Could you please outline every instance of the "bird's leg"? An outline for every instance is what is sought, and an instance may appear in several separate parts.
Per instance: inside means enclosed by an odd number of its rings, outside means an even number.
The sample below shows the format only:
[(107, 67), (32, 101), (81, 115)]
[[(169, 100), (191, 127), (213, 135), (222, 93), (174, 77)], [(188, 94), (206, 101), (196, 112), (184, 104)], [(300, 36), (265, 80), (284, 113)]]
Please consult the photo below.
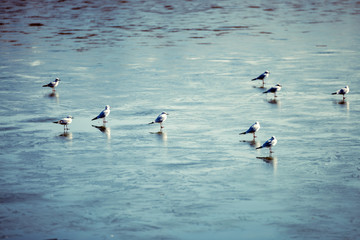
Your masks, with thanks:
[(255, 139), (256, 138), (255, 133), (254, 131), (253, 135), (253, 139)]
[(274, 152), (271, 150), (271, 146), (269, 149), (270, 149), (270, 154)]
[(262, 84), (260, 88), (264, 88), (264, 83), (265, 85), (264, 80), (262, 80)]

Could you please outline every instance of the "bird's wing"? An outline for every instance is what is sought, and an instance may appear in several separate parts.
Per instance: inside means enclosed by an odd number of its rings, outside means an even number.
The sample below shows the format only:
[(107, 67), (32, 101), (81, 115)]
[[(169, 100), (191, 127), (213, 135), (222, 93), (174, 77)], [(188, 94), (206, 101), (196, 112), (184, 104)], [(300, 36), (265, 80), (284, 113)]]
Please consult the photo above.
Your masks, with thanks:
[(256, 131), (255, 127), (254, 126), (253, 124), (246, 132), (247, 133), (252, 133)]
[(264, 92), (265, 93), (274, 92), (274, 88), (273, 87), (269, 89)]
[(337, 91), (339, 95), (340, 94), (346, 94), (347, 92), (345, 88), (341, 88), (341, 89)]
[(275, 87), (272, 87), (267, 91), (273, 93), (277, 91), (279, 89)]
[(167, 116), (162, 114), (160, 115), (156, 118), (155, 122), (159, 123), (163, 122), (166, 118), (165, 116)]
[(271, 140), (270, 139), (266, 141), (263, 145), (263, 147), (267, 147), (271, 146)]
[(99, 118), (104, 118), (105, 116), (105, 111), (103, 111), (96, 117)]
[(266, 74), (264, 73), (260, 75), (259, 74), (258, 79), (262, 79), (266, 77)]
[(58, 123), (65, 125), (69, 122), (68, 121), (67, 119), (62, 119), (58, 121), (60, 122)]

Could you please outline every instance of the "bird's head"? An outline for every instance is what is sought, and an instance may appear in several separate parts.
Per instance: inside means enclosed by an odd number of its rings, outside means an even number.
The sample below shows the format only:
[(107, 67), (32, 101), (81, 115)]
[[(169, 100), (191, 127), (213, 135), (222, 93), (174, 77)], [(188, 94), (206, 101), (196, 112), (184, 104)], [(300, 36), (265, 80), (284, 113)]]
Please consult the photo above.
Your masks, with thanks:
[(58, 78), (56, 78), (55, 81), (56, 82), (60, 81), (60, 79)]
[(270, 74), (270, 71), (268, 70), (265, 71), (266, 74)]
[(111, 106), (107, 105), (106, 104), (105, 109), (109, 109), (110, 111), (110, 107)]
[(272, 140), (276, 139), (275, 136), (272, 136), (271, 139)]
[(72, 119), (74, 118), (70, 115), (69, 115), (66, 117)]
[(282, 85), (278, 83), (274, 86), (282, 87)]
[(169, 115), (169, 114), (163, 111), (161, 114)]

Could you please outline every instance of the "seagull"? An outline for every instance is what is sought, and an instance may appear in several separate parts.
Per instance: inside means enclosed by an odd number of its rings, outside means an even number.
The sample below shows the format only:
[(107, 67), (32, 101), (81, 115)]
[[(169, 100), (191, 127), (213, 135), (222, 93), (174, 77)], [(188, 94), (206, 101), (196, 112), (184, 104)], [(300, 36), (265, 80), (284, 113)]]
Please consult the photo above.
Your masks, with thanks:
[(282, 85), (278, 84), (280, 83), (277, 84), (273, 87), (272, 87), (266, 91), (262, 93), (274, 93), (274, 97), (278, 97), (276, 96), (276, 92), (280, 91), (282, 87)]
[(270, 73), (267, 69), (266, 71), (257, 77), (252, 79), (252, 81), (258, 80), (262, 80), (264, 86), (264, 82), (265, 78), (267, 78), (269, 75)]
[(104, 110), (96, 117), (93, 118), (92, 121), (98, 119), (103, 118), (103, 123), (104, 123), (108, 122), (106, 121), (106, 117), (110, 114), (110, 106), (108, 105), (106, 105)]
[(256, 132), (260, 129), (260, 124), (257, 120), (253, 125), (249, 126), (251, 127), (246, 131), (239, 134), (240, 135), (249, 133), (253, 133), (253, 138), (256, 138), (255, 133)]
[(275, 146), (277, 143), (277, 138), (276, 140), (275, 136), (273, 136), (265, 142), (262, 146), (255, 148), (258, 149), (263, 148), (265, 147), (270, 149), (270, 153), (272, 153), (271, 148)]
[(69, 130), (69, 128), (67, 128), (67, 125), (72, 123), (72, 121), (73, 117), (69, 115), (69, 116), (66, 117), (60, 120), (53, 122), (54, 123), (64, 125), (64, 131)]
[(48, 84), (41, 86), (44, 87), (48, 87), (52, 88), (53, 91), (55, 91), (55, 87), (57, 87), (59, 83), (60, 79), (58, 78), (56, 78), (56, 79)]
[(332, 95), (336, 95), (340, 94), (343, 95), (343, 100), (345, 100), (345, 94), (346, 94), (350, 91), (349, 86), (345, 86), (345, 87), (340, 89), (337, 91), (333, 93), (332, 94)]
[(164, 112), (162, 112), (155, 120), (155, 121), (148, 123), (150, 124), (159, 123), (160, 125), (160, 130), (163, 128), (162, 123), (166, 121), (168, 113)]

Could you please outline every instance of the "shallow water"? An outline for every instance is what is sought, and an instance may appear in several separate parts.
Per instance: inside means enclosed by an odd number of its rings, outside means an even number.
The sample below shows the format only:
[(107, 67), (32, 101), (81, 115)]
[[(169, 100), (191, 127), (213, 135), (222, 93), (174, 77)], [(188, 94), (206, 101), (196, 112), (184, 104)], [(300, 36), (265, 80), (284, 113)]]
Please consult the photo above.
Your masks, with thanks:
[[(309, 1), (297, 3), (277, 1), (180, 1), (73, 1), (1, 1), (0, 42), (1, 53), (0, 68), (1, 129), (0, 156), (0, 239), (240, 239), (359, 239), (360, 155), (360, 91), (360, 57), (360, 4), (355, 1)], [(107, 104), (112, 107), (106, 128), (101, 128), (102, 121), (91, 121)], [(75, 117), (69, 131), (64, 135), (63, 127), (51, 123), (70, 114)], [(160, 134), (158, 125), (147, 125), (163, 110), (170, 114)], [(279, 140), (270, 157), (268, 149), (254, 149), (273, 135)], [(251, 135), (238, 135), (256, 121), (260, 121), (261, 127), (254, 142)], [(279, 82), (283, 87), (276, 98), (261, 92)], [(260, 82), (249, 81), (267, 69), (271, 72), (263, 89)], [(329, 94), (346, 85), (351, 87), (346, 99)], [(58, 77), (62, 80), (53, 95), (50, 89), (40, 87)]]

